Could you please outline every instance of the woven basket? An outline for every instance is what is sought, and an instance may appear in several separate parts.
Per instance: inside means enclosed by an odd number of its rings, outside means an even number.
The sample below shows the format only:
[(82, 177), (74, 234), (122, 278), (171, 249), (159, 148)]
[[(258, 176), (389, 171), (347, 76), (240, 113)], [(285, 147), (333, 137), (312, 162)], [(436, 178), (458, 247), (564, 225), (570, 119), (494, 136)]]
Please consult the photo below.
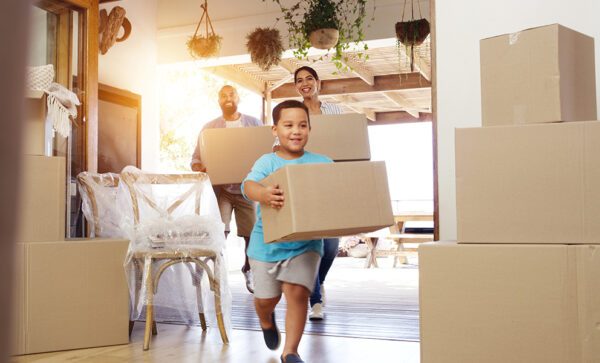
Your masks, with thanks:
[(46, 90), (50, 85), (53, 81), (54, 77), (54, 70), (52, 64), (48, 64), (48, 65), (32, 67), (27, 67), (26, 72), (26, 89), (33, 90)]

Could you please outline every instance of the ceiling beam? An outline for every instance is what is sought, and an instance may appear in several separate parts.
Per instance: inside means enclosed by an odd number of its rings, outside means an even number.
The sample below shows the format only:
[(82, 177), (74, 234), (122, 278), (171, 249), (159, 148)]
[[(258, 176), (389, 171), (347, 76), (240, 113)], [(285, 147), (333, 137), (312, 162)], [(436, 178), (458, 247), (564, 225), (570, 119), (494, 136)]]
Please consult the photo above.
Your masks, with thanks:
[(351, 95), (341, 95), (333, 97), (338, 101), (346, 107), (350, 109), (356, 113), (365, 114), (368, 120), (372, 122), (376, 120), (376, 116), (373, 110), (366, 107), (362, 107), (356, 106), (357, 100)]
[(421, 113), (418, 119), (416, 119), (411, 115), (404, 111), (396, 111), (394, 112), (376, 112), (375, 116), (375, 122), (369, 122), (368, 125), (373, 126), (393, 124), (409, 123), (420, 122), (428, 122), (432, 121), (432, 113)]
[[(427, 80), (431, 80), (431, 70), (425, 59), (418, 53), (418, 50), (415, 50), (414, 57), (414, 66)], [(402, 52), (408, 59), (410, 62), (410, 51), (407, 52), (407, 46), (401, 45), (397, 48), (400, 48)]]
[(411, 115), (416, 118), (419, 118), (419, 111), (415, 109), (415, 105), (407, 98), (400, 94), (392, 92), (382, 92), (382, 95), (396, 104), (401, 108), (402, 108)]
[(202, 68), (211, 73), (234, 83), (262, 96), (264, 96), (266, 89), (266, 82), (260, 80), (253, 76), (251, 73), (244, 71), (233, 65), (226, 65), (222, 66), (210, 67)]
[[(322, 80), (322, 88), (319, 95), (330, 95), (334, 96), (339, 95), (378, 92), (407, 89), (419, 89), (431, 87), (431, 82), (416, 72), (415, 73), (403, 74), (401, 80), (398, 74), (375, 76), (373, 86), (368, 85), (361, 78), (354, 78), (327, 80)], [(274, 100), (292, 98), (297, 97), (297, 92), (293, 83), (287, 83), (273, 91), (272, 96)]]
[(357, 56), (347, 53), (343, 53), (340, 62), (350, 68), (351, 72), (357, 76), (369, 85), (372, 86), (374, 85), (374, 75), (371, 71), (366, 65), (363, 60), (359, 59)]

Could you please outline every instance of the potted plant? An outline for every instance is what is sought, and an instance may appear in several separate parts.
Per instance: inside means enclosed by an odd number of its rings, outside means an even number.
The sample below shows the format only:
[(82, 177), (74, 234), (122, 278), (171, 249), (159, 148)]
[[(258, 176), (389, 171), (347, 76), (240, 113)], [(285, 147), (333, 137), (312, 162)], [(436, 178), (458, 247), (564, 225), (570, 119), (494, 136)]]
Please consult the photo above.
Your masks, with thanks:
[[(369, 48), (364, 42), (363, 26), (366, 14), (367, 0), (298, 0), (289, 7), (282, 5), (281, 0), (271, 0), (279, 5), (283, 15), (282, 18), (287, 25), (289, 46), (294, 49), (294, 56), (299, 59), (307, 59), (308, 51), (311, 46), (321, 49), (334, 49), (332, 60), (338, 69), (349, 69), (342, 61), (343, 53), (351, 47), (352, 43), (359, 44), (359, 49), (365, 50)], [(360, 59), (364, 54), (359, 52)]]
[(258, 27), (254, 31), (247, 35), (247, 41), (246, 45), (251, 57), (252, 62), (256, 64), (264, 71), (268, 71), (271, 66), (278, 64), (281, 60), (282, 54), (284, 50), (279, 30), (272, 28), (262, 28)]
[(410, 59), (410, 66), (411, 72), (414, 71), (414, 48), (422, 44), (428, 36), (430, 32), (430, 23), (424, 18), (422, 18), (420, 7), (420, 2), (417, 1), (419, 14), (419, 19), (414, 19), (414, 0), (411, 0), (411, 16), (410, 20), (404, 21), (406, 6), (406, 2), (403, 12), (401, 21), (396, 23), (395, 26), (399, 56), (400, 57), (401, 46), (404, 45), (406, 54)]
[[(190, 54), (195, 58), (207, 58), (215, 56), (219, 53), (221, 46), (221, 40), (222, 38), (215, 33), (207, 11), (207, 0), (201, 6), (203, 12), (194, 34), (186, 43)], [(206, 35), (199, 34), (198, 32), (205, 17)], [(210, 31), (208, 30), (210, 25)]]
[(187, 46), (190, 53), (194, 58), (209, 58), (215, 56), (219, 53), (221, 46), (221, 37), (213, 33), (207, 37), (200, 35), (196, 35), (196, 34), (187, 41)]

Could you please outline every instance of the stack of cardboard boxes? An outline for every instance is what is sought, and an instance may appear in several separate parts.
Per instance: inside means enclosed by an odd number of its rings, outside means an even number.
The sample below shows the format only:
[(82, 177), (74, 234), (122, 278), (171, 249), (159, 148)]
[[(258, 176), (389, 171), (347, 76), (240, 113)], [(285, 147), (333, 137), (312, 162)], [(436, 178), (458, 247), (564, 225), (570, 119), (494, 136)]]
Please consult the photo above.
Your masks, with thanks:
[(600, 143), (600, 123), (597, 119), (595, 82), (594, 39), (557, 24), (481, 40), (482, 128), (456, 129), (456, 183), (458, 242), (442, 242), (422, 245), (419, 252), (420, 272), (421, 345), (422, 362), (600, 362)]
[[(327, 156), (337, 162), (332, 164), (317, 164), (287, 165), (276, 171), (261, 182), (266, 185), (278, 184), (285, 192), (287, 202), (282, 209), (275, 210), (267, 206), (261, 206), (265, 239), (266, 243), (349, 235), (381, 229), (394, 223), (384, 162), (371, 162), (366, 116), (361, 114), (311, 116), (312, 128), (306, 150)], [(270, 126), (258, 127), (203, 130), (200, 136), (201, 154), (212, 184), (240, 183), (247, 176), (256, 160), (264, 154), (272, 152), (273, 137)]]
[[(15, 261), (15, 277), (12, 322), (13, 340), (10, 351), (14, 355), (128, 343), (129, 297), (123, 265), (129, 241), (116, 239), (91, 239), (65, 240), (66, 172), (64, 157), (44, 157), (43, 130), (28, 129), (32, 134), (26, 135), (21, 177), (18, 228)], [(27, 121), (33, 129), (44, 127), (45, 111), (43, 104), (39, 105), (37, 99), (27, 104), (33, 104), (36, 111), (30, 114)]]

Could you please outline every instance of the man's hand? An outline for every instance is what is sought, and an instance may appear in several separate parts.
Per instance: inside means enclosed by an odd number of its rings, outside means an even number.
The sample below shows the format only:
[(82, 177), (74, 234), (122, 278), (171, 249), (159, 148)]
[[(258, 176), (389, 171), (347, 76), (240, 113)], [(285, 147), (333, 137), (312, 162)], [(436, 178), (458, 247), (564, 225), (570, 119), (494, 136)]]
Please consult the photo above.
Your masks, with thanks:
[(192, 166), (192, 170), (198, 172), (206, 172), (206, 166), (201, 162), (197, 163), (194, 163)]

